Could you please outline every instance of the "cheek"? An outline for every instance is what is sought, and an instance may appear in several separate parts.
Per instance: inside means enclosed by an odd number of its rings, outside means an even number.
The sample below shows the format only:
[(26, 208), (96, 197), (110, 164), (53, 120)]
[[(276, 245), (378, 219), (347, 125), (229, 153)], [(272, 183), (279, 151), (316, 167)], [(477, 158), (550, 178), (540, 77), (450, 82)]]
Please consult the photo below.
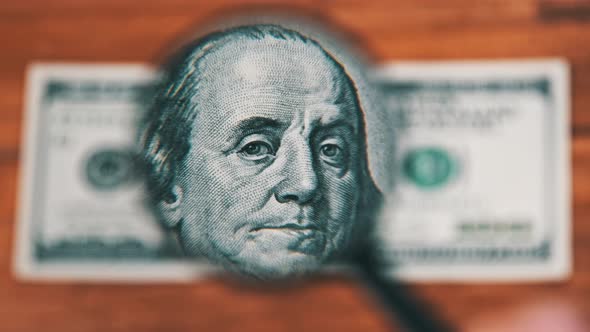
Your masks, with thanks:
[(324, 189), (323, 187), (324, 200), (326, 200), (329, 207), (329, 213), (334, 222), (340, 224), (337, 226), (342, 226), (350, 224), (355, 214), (360, 195), (361, 188), (355, 171), (350, 171), (342, 177), (327, 175), (323, 176)]
[(205, 227), (209, 237), (214, 239), (227, 238), (234, 235), (234, 230), (247, 221), (248, 214), (261, 209), (269, 199), (271, 191), (268, 175), (263, 172), (255, 172), (250, 168), (238, 163), (233, 156), (217, 155), (206, 155), (200, 162), (193, 163), (193, 167), (188, 173), (190, 180), (186, 185), (191, 195), (191, 201), (189, 205), (195, 206), (193, 210)]
[(274, 177), (270, 167), (264, 167), (260, 165), (253, 167), (249, 165), (245, 165), (235, 154), (228, 156), (224, 156), (214, 164), (212, 172), (213, 181), (218, 186), (214, 189), (219, 196), (224, 198), (222, 204), (226, 210), (230, 210), (228, 214), (244, 217), (249, 213), (263, 208), (272, 195), (273, 181)]
[(192, 190), (197, 199), (203, 198), (218, 208), (227, 209), (241, 205), (249, 200), (253, 198), (252, 194), (257, 191), (257, 187), (260, 183), (256, 176), (242, 166), (235, 163), (232, 156), (216, 155), (205, 155), (202, 161), (194, 163), (194, 167), (190, 170), (190, 174)]
[(258, 216), (269, 209), (268, 202), (273, 197), (272, 184), (272, 174), (267, 170), (256, 172), (233, 159), (232, 156), (226, 156), (215, 160), (208, 165), (207, 175), (207, 191), (204, 195), (209, 197), (208, 203), (210, 207), (208, 215), (203, 216), (208, 219), (204, 231), (208, 245), (227, 257), (235, 257), (244, 251), (249, 242), (249, 227)]
[(357, 212), (359, 199), (361, 194), (361, 187), (358, 180), (358, 176), (353, 172), (349, 172), (341, 177), (325, 177), (324, 195), (321, 204), (328, 207), (321, 207), (328, 218), (327, 228), (328, 236), (330, 240), (326, 249), (329, 253), (344, 248), (351, 237), (351, 233), (354, 228)]

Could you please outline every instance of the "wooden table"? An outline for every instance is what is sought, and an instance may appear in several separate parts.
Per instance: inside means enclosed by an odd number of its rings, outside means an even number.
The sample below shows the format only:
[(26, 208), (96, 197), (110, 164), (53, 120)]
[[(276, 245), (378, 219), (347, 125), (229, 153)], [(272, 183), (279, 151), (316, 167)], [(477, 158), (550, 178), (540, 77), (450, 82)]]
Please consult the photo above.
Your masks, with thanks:
[[(132, 0), (123, 3), (118, 0), (22, 0), (0, 2), (0, 201), (0, 331), (250, 331), (387, 331), (391, 329), (390, 320), (356, 280), (324, 278), (303, 286), (263, 291), (242, 288), (219, 280), (209, 280), (187, 285), (146, 285), (28, 284), (15, 281), (11, 272), (16, 196), (21, 136), (25, 68), (31, 61), (102, 62), (149, 62), (158, 58), (163, 47), (220, 12), (250, 8), (244, 1)], [(406, 1), (298, 0), (289, 7), (299, 12), (327, 20), (353, 34), (357, 42), (378, 61), (397, 59), (427, 60), (436, 59), (480, 59), (546, 57), (565, 57), (572, 65), (573, 116), (572, 135), (574, 211), (573, 215), (574, 273), (570, 280), (558, 283), (453, 285), (449, 284), (412, 285), (413, 289), (431, 304), (446, 319), (462, 328), (477, 319), (539, 301), (564, 300), (574, 304), (585, 316), (590, 316), (590, 195), (590, 27), (590, 3), (586, 0), (541, 1), (537, 0), (426, 0)], [(257, 3), (276, 4), (280, 1), (265, 1)]]

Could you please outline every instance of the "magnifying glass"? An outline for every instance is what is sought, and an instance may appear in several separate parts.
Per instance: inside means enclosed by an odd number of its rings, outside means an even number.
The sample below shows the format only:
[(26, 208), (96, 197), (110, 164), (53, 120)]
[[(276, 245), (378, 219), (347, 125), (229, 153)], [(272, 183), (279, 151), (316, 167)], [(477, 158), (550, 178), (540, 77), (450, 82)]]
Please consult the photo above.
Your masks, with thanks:
[(349, 262), (359, 267), (365, 280), (410, 331), (450, 331), (404, 287), (380, 276), (377, 262), (372, 252), (373, 243), (371, 234), (382, 197), (369, 166), (366, 101), (361, 98), (367, 87), (355, 80), (355, 68), (342, 59), (347, 57), (305, 33), (279, 24), (256, 23), (231, 27), (211, 32), (187, 45), (171, 59), (163, 71), (164, 77), (142, 135), (143, 153), (147, 167), (147, 179), (154, 206), (164, 224), (175, 231), (185, 253), (190, 256), (204, 257), (230, 271), (251, 279), (282, 279), (309, 275), (334, 262)]

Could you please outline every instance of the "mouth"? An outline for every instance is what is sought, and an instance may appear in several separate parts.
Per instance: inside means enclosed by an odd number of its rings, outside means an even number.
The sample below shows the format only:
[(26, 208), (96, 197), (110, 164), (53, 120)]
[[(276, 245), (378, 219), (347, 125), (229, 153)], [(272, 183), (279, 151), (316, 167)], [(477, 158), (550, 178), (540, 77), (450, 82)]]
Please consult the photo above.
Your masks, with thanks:
[(295, 253), (314, 256), (320, 255), (325, 247), (326, 237), (324, 230), (318, 225), (306, 219), (291, 219), (287, 222), (277, 223), (267, 223), (251, 228), (249, 232), (253, 241), (266, 241), (267, 245), (272, 244), (276, 250), (284, 249), (291, 253)]
[(251, 229), (251, 232), (256, 232), (264, 230), (294, 231), (299, 232), (311, 232), (320, 230), (318, 226), (314, 224), (310, 223), (302, 223), (291, 222), (277, 225), (264, 225), (257, 227)]

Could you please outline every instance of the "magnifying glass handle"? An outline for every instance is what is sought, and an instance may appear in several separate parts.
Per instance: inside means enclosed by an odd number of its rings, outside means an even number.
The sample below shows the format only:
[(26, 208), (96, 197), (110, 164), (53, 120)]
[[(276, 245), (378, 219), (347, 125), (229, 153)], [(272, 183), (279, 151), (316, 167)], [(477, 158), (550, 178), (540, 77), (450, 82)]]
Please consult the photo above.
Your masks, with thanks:
[(429, 305), (412, 293), (409, 287), (399, 282), (392, 281), (380, 275), (373, 264), (364, 261), (359, 264), (363, 280), (383, 305), (385, 310), (397, 319), (408, 332), (453, 332), (457, 330), (452, 327), (445, 321), (437, 316), (429, 307)]

